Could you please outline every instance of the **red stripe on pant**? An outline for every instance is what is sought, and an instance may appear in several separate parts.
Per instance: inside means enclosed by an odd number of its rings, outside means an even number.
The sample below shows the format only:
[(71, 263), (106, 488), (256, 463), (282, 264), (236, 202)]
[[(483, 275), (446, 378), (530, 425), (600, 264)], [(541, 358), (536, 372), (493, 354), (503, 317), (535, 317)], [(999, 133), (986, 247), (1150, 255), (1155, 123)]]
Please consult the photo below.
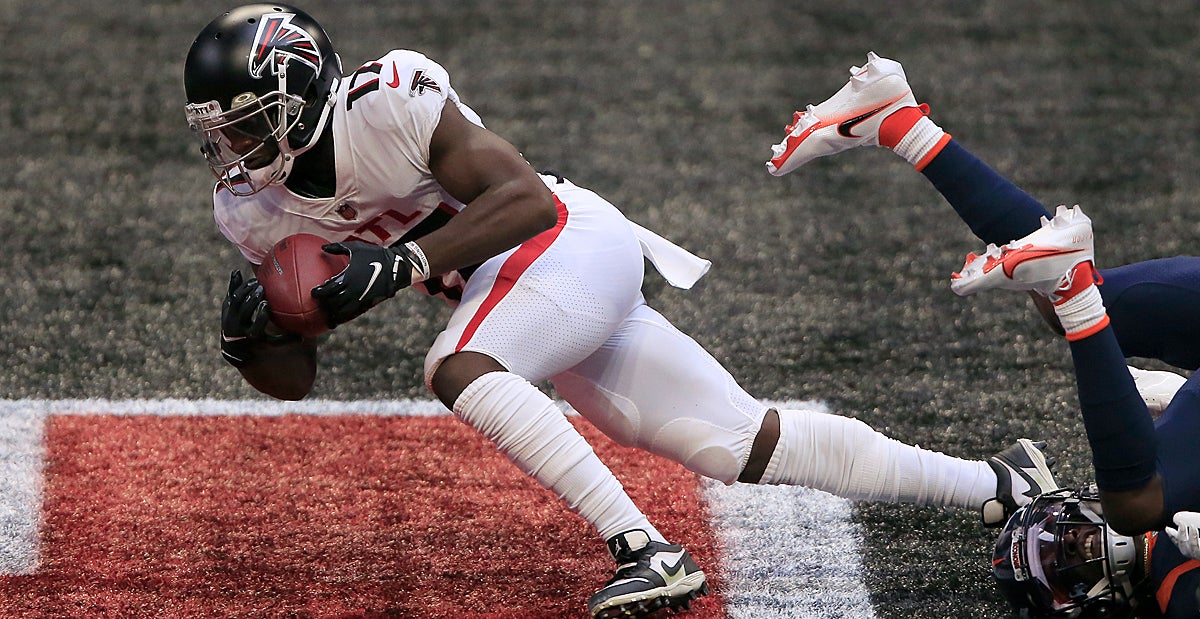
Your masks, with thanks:
[(568, 209), (557, 196), (552, 193), (558, 213), (558, 220), (555, 226), (525, 242), (506, 260), (499, 270), (491, 290), (467, 325), (455, 348), (456, 352), (460, 351), (470, 340), (484, 319), (512, 289), (519, 278), (537, 258), (541, 256), (554, 242), (564, 229), (568, 219)]

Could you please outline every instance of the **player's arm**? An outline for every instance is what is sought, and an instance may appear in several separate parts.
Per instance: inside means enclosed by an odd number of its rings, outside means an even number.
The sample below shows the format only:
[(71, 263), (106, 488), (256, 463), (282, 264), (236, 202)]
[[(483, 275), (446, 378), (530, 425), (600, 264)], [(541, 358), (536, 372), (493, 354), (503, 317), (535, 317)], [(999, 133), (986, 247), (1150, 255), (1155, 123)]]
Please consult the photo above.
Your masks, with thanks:
[(558, 213), (550, 191), (514, 146), (492, 132), (469, 121), (452, 101), (447, 101), (430, 143), (430, 167), (434, 176), (447, 191), (468, 206), (444, 226), (416, 241), (428, 259), (430, 275), (438, 275), (478, 263), (513, 248), (557, 224)]
[[(430, 141), (430, 168), (440, 184), (467, 207), (444, 226), (410, 244), (385, 247), (350, 241), (326, 245), (325, 251), (349, 256), (349, 263), (344, 271), (313, 290), (313, 294), (327, 314), (332, 328), (353, 319), (412, 283), (412, 276), (433, 277), (461, 268), (477, 264), (513, 248), (554, 226), (559, 217), (551, 192), (516, 149), (497, 135), (469, 121), (453, 102), (447, 101)], [(380, 271), (391, 276), (379, 276)]]
[(1118, 533), (1131, 536), (1160, 528), (1165, 524), (1164, 516), (1169, 520), (1169, 515), (1164, 515), (1165, 499), (1162, 477), (1156, 472), (1151, 480), (1139, 488), (1123, 491), (1106, 491), (1102, 489), (1099, 492), (1105, 518), (1109, 526)]
[(236, 367), (247, 382), (261, 392), (281, 400), (301, 400), (311, 391), (316, 375), (316, 339), (278, 332), (269, 321), (269, 310), (261, 284), (254, 278), (244, 281), (240, 271), (234, 271), (231, 276), (227, 295), (222, 306), (221, 331), (221, 349), (223, 358)]

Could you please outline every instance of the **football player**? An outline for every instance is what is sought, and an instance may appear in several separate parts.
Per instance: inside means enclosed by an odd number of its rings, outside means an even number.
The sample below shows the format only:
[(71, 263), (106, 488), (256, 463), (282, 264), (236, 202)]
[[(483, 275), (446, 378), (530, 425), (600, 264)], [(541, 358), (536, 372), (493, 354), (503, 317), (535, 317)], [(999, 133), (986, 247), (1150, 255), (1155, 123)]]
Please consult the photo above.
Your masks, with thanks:
[[(672, 284), (688, 288), (708, 269), (708, 263), (630, 221), (600, 196), (556, 174), (536, 172), (510, 143), (485, 128), (479, 116), (462, 101), (443, 66), (415, 51), (393, 50), (344, 74), (325, 30), (306, 12), (283, 4), (253, 4), (221, 14), (201, 31), (188, 52), (184, 69), (187, 119), (217, 180), (212, 198), (217, 226), (257, 271), (269, 249), (285, 236), (306, 231), (330, 240), (324, 250), (350, 258), (346, 269), (312, 291), (336, 328), (409, 287), (447, 299), (456, 308), (425, 358), (425, 384), (456, 416), (493, 442), (519, 468), (553, 492), (597, 530), (617, 564), (616, 574), (587, 601), (592, 617), (643, 616), (664, 607), (681, 608), (707, 591), (706, 575), (683, 548), (666, 540), (627, 495), (621, 485), (552, 400), (533, 384), (547, 379), (572, 407), (613, 439), (680, 462), (690, 470), (726, 483), (801, 484), (854, 499), (979, 508), (985, 521), (999, 526), (1015, 509), (1056, 485), (1039, 447), (1025, 438), (987, 460), (958, 459), (889, 439), (858, 420), (837, 415), (768, 408), (744, 391), (718, 361), (646, 303), (640, 291), (646, 259)], [(309, 394), (316, 376), (316, 341), (278, 332), (271, 323), (261, 284), (234, 271), (222, 311), (221, 354), (258, 390), (281, 399), (299, 399)]]
[[(1094, 467), (1096, 492), (1047, 496), (1010, 519), (997, 550), (997, 577), (1023, 613), (1038, 616), (1122, 616), (1135, 611), (1145, 616), (1194, 617), (1200, 614), (1200, 550), (1196, 549), (1200, 506), (1200, 468), (1193, 454), (1200, 434), (1200, 377), (1136, 371), (1137, 381), (1124, 361), (1127, 356), (1154, 358), (1192, 372), (1200, 365), (1200, 329), (1195, 318), (1200, 301), (1200, 258), (1176, 257), (1105, 269), (1094, 267), (1092, 221), (1078, 208), (1058, 207), (1055, 214), (969, 153), (929, 118), (929, 106), (917, 104), (900, 63), (870, 53), (865, 66), (852, 68), (850, 82), (827, 101), (795, 114), (784, 141), (774, 146), (767, 168), (773, 175), (785, 175), (811, 160), (863, 145), (885, 146), (900, 155), (928, 178), (978, 237), (989, 245), (982, 255), (970, 254), (963, 268), (952, 276), (951, 289), (963, 296), (994, 288), (1028, 291), (1052, 326), (1068, 340), (1076, 375), (1080, 406)], [(1146, 577), (1152, 603), (1136, 606), (1138, 583)], [(1148, 412), (1147, 402), (1162, 410), (1156, 422)], [(1135, 545), (1138, 562), (1128, 556)]]

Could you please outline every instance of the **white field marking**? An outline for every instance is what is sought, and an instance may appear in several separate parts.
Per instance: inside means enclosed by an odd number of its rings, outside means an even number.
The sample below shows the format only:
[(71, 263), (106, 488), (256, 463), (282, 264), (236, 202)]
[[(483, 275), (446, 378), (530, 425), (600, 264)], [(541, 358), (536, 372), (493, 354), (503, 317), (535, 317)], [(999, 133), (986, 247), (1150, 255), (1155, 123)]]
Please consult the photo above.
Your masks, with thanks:
[(43, 443), (45, 412), (38, 407), (0, 407), (0, 575), (15, 575), (32, 574), (37, 566), (44, 448)]
[[(823, 492), (797, 487), (764, 487), (736, 484), (730, 487), (705, 479), (702, 488), (725, 559), (724, 594), (730, 619), (769, 617), (782, 619), (808, 617), (871, 619), (875, 616), (861, 578), (860, 548), (862, 533), (850, 519), (852, 503)], [(210, 416), (355, 415), (431, 417), (450, 414), (442, 405), (434, 400), (303, 401), (231, 400), (191, 399), (130, 400), (80, 399), (76, 400), (0, 400), (0, 526), (0, 575), (31, 574), (38, 564), (38, 527), (40, 520), (42, 472), (44, 464), (44, 421), (49, 415), (181, 416)], [(763, 402), (781, 408), (829, 412), (823, 404), (812, 402)], [(559, 403), (566, 414), (576, 414), (564, 403)]]
[[(803, 487), (735, 485), (727, 486), (714, 480), (704, 479), (702, 484), (703, 494), (724, 555), (724, 593), (729, 619), (773, 618), (874, 619), (875, 615), (868, 592), (862, 582), (861, 547), (863, 536), (859, 526), (851, 521), (852, 502), (824, 492)], [(830, 412), (823, 403), (789, 401), (768, 404), (784, 409)]]

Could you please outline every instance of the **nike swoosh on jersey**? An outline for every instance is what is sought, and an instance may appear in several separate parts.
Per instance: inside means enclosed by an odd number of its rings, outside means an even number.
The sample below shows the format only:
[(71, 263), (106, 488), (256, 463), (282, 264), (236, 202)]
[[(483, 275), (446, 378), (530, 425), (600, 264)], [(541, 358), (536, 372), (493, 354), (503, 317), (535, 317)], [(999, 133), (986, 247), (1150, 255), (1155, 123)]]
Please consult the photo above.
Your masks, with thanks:
[(1082, 252), (1083, 249), (1065, 250), (1058, 248), (1037, 248), (1031, 244), (1012, 250), (1005, 251), (999, 258), (993, 258), (989, 256), (982, 269), (985, 275), (998, 266), (1002, 267), (1005, 275), (1011, 279), (1016, 268), (1025, 262), (1055, 255), (1063, 255)]
[(382, 269), (382, 264), (379, 262), (371, 262), (370, 265), (373, 269), (373, 272), (362, 294), (358, 299), (360, 301), (364, 299), (366, 295), (371, 289)]
[(395, 62), (393, 62), (393, 77), (392, 81), (388, 82), (387, 85), (392, 88), (397, 88), (400, 84), (400, 78), (398, 74), (398, 70), (397, 66)]

